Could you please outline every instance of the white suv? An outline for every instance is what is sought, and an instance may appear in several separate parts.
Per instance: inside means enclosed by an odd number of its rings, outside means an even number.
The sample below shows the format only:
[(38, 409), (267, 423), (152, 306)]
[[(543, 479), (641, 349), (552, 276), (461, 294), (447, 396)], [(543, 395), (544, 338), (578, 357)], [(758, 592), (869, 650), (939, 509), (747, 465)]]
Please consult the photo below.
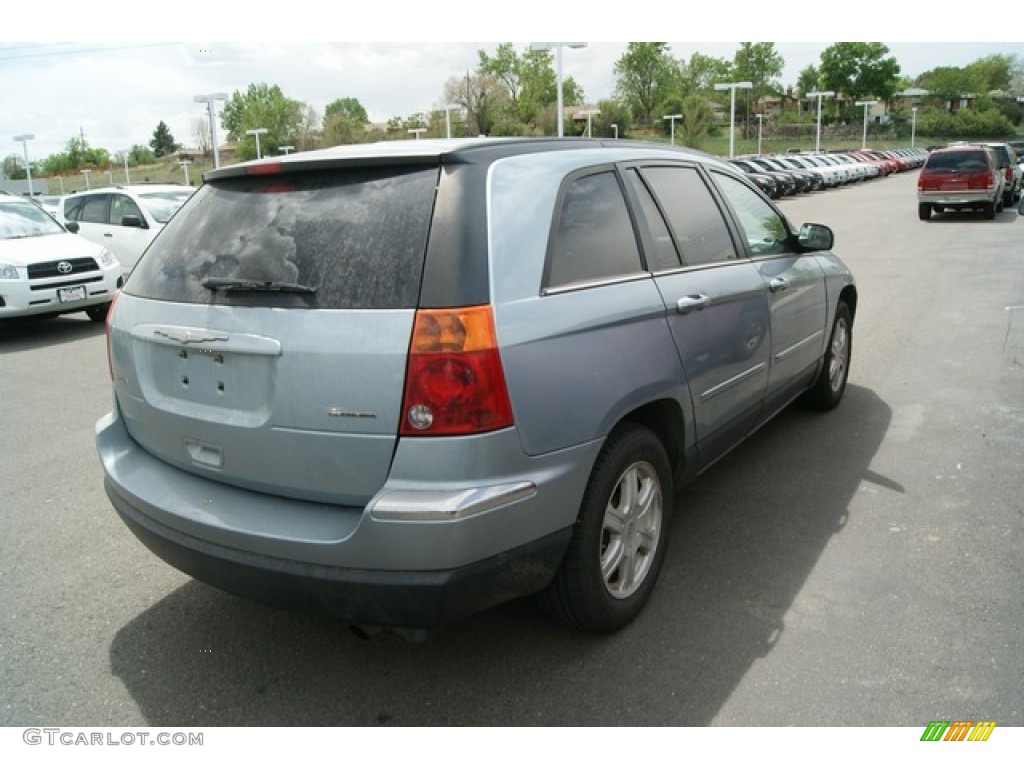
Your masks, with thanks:
[(107, 249), (69, 233), (52, 217), (28, 199), (0, 192), (0, 319), (29, 316), (49, 315), (85, 311), (92, 320), (102, 323), (116, 291), (123, 285), (121, 266)]
[(125, 275), (129, 274), (141, 255), (170, 218), (193, 193), (195, 188), (182, 185), (164, 184), (146, 184), (98, 188), (72, 194), (63, 198), (60, 204), (58, 218), (63, 222), (76, 222), (81, 237), (110, 249), (121, 263)]

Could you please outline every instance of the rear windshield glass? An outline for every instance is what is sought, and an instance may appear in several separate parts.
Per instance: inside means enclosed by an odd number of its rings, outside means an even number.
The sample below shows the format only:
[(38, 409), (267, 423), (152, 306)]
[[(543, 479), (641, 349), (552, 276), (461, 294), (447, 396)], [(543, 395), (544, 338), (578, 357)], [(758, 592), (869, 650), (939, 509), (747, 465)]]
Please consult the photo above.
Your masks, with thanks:
[(989, 171), (989, 164), (983, 150), (964, 150), (962, 151), (952, 151), (933, 154), (929, 157), (924, 169), (924, 173), (977, 172)]
[(416, 306), (438, 169), (366, 168), (220, 179), (201, 188), (156, 238), (132, 274), (124, 290), (130, 294), (153, 299), (192, 303), (307, 308), (364, 309), (409, 308)]

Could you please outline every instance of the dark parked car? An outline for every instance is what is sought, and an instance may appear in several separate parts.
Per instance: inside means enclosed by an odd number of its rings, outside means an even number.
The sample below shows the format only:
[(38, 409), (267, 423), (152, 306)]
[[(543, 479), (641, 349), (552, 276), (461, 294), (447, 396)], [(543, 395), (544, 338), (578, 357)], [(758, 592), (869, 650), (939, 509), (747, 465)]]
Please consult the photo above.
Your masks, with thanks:
[(518, 596), (536, 593), (553, 617), (590, 632), (614, 631), (638, 615), (655, 585), (665, 552), (676, 488), (711, 465), (772, 415), (797, 398), (816, 409), (833, 409), (844, 396), (858, 294), (850, 272), (832, 252), (832, 230), (818, 223), (796, 228), (730, 164), (677, 148), (625, 141), (475, 139), (344, 146), (214, 170), (143, 255), (110, 313), (108, 340), (115, 406), (96, 426), (108, 498), (131, 530), (160, 557), (200, 580), (258, 600), (337, 615), (364, 629), (383, 628), (411, 635)]

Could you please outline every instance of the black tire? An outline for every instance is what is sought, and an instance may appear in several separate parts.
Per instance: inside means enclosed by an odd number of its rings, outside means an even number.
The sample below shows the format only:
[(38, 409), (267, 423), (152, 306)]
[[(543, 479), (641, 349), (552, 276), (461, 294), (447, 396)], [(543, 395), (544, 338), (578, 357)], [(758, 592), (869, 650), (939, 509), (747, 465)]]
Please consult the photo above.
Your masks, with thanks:
[(1004, 192), (1002, 200), (1002, 205), (1004, 209), (1008, 207), (1012, 207), (1015, 201), (1015, 195), (1012, 189)]
[(97, 305), (84, 309), (90, 320), (94, 322), (101, 323), (105, 323), (110, 307), (110, 302), (101, 305)]
[(932, 208), (931, 204), (925, 203), (919, 203), (918, 210), (919, 220), (930, 220)]
[(995, 202), (988, 202), (983, 205), (982, 212), (983, 218), (987, 220), (992, 220), (995, 218), (996, 206)]
[(844, 394), (848, 378), (852, 352), (852, 316), (848, 306), (844, 301), (840, 301), (837, 308), (829, 341), (821, 370), (813, 385), (803, 398), (803, 404), (817, 410), (831, 410), (839, 404)]
[(569, 547), (559, 570), (551, 583), (539, 596), (541, 607), (554, 618), (576, 629), (598, 633), (612, 632), (631, 622), (641, 611), (653, 590), (665, 553), (673, 497), (672, 474), (666, 451), (657, 436), (645, 427), (627, 422), (612, 433), (599, 454), (591, 473)]

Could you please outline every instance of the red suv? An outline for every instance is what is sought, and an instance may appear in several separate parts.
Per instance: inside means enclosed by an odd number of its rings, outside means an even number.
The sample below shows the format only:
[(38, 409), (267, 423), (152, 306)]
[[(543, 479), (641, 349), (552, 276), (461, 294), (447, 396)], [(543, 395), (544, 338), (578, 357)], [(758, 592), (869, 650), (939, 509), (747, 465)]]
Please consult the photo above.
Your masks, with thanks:
[(993, 150), (987, 146), (963, 144), (937, 149), (931, 153), (925, 163), (918, 179), (917, 189), (919, 219), (924, 220), (930, 219), (932, 211), (940, 212), (946, 209), (961, 210), (966, 209), (981, 210), (985, 219), (993, 219), (996, 212), (1002, 210), (1005, 185), (1005, 179)]

